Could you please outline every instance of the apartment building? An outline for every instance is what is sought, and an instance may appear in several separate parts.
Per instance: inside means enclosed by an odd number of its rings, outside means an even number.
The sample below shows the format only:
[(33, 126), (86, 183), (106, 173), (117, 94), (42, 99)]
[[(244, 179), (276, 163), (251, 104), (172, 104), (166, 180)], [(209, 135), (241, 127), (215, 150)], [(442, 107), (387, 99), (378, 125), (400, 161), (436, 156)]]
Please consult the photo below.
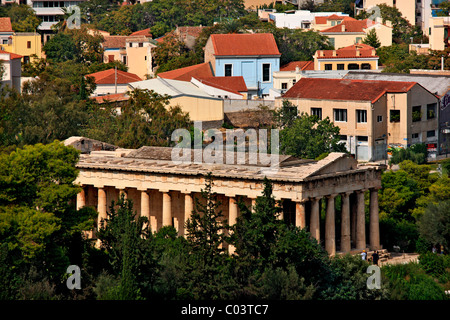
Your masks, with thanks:
[(289, 90), (281, 97), (276, 99), (275, 106), (280, 107), (284, 98), (298, 107), (298, 112), (316, 115), (321, 119), (329, 118), (336, 125), (340, 128), (341, 140), (347, 147), (350, 153), (355, 154), (356, 159), (362, 161), (373, 161), (385, 159), (388, 147), (406, 147), (416, 143), (438, 143), (438, 112), (439, 98), (416, 82), (385, 81), (338, 79), (324, 79), (302, 78)]

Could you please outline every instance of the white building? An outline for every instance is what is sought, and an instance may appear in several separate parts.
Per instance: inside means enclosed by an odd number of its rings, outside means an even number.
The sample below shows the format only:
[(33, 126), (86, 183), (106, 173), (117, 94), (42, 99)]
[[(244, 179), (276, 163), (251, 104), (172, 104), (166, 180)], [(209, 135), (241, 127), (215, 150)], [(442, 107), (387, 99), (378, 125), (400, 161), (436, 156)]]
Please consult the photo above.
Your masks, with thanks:
[(283, 13), (277, 13), (275, 12), (269, 13), (269, 21), (271, 21), (275, 24), (277, 28), (284, 28), (295, 29), (299, 28), (304, 29), (310, 29), (316, 17), (326, 16), (330, 16), (334, 14), (341, 16), (348, 16), (350, 15), (339, 12), (311, 12), (307, 10), (297, 10), (295, 11), (290, 11)]
[(3, 76), (0, 80), (1, 84), (0, 86), (7, 85), (14, 88), (20, 92), (21, 90), (21, 62), (22, 56), (12, 53), (0, 50), (0, 62)]

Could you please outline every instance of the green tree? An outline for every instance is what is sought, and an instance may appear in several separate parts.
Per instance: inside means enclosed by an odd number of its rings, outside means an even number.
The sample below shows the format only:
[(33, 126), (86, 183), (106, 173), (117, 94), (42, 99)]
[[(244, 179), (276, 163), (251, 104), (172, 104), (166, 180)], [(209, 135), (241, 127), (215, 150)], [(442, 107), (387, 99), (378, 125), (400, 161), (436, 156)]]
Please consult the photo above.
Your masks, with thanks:
[(314, 159), (326, 153), (333, 152), (346, 152), (345, 146), (340, 141), (340, 129), (331, 122), (328, 117), (325, 119), (321, 120), (316, 116), (303, 113), (293, 121), (291, 126), (285, 128), (280, 131), (280, 151), (284, 154), (288, 154), (302, 158)]
[(381, 46), (381, 42), (379, 40), (375, 29), (371, 29), (367, 34), (368, 35), (364, 38), (363, 43), (373, 47), (376, 49), (380, 47)]
[(433, 245), (443, 245), (447, 251), (450, 247), (450, 200), (445, 200), (447, 201), (442, 201), (436, 204), (430, 203), (419, 221), (419, 231), (421, 236)]
[(30, 6), (23, 4), (18, 5), (14, 3), (8, 10), (8, 15), (11, 19), (12, 29), (16, 32), (36, 32), (39, 25), (40, 25), (41, 21), (35, 14), (34, 10)]
[(120, 115), (117, 115), (115, 105), (92, 105), (89, 113), (90, 115), (87, 126), (82, 130), (82, 134), (86, 136), (120, 146), (126, 148), (138, 148), (144, 146), (171, 146), (171, 135), (174, 130), (180, 128), (189, 128), (191, 124), (188, 114), (183, 113), (179, 107), (168, 107), (169, 101), (169, 97), (160, 95), (152, 91), (136, 89), (129, 93), (130, 97), (126, 104), (122, 106)]
[(69, 60), (76, 60), (81, 53), (76, 46), (74, 41), (70, 35), (63, 33), (58, 33), (48, 41), (46, 43), (43, 47), (43, 51), (45, 51), (47, 58), (56, 62), (63, 62)]
[(205, 178), (205, 188), (201, 190), (201, 199), (195, 197), (195, 204), (194, 209), (190, 217), (186, 223), (187, 241), (190, 252), (190, 256), (188, 264), (189, 286), (193, 298), (198, 299), (218, 299), (226, 297), (232, 284), (228, 278), (228, 272), (223, 272), (226, 270), (228, 259), (228, 254), (223, 247), (228, 241), (228, 233), (229, 227), (222, 213), (219, 209), (220, 203), (218, 200), (217, 194), (213, 192), (213, 182), (211, 172)]
[(152, 278), (155, 266), (155, 262), (151, 254), (151, 236), (148, 229), (148, 221), (146, 217), (136, 217), (136, 213), (133, 210), (133, 204), (131, 200), (125, 199), (123, 193), (117, 201), (112, 202), (106, 219), (100, 222), (99, 230), (97, 234), (98, 238), (101, 242), (101, 248), (107, 252), (114, 272), (119, 280), (116, 287), (114, 285), (109, 293), (113, 299), (124, 300), (134, 300), (142, 298), (141, 292), (143, 284), (145, 284), (149, 277)]

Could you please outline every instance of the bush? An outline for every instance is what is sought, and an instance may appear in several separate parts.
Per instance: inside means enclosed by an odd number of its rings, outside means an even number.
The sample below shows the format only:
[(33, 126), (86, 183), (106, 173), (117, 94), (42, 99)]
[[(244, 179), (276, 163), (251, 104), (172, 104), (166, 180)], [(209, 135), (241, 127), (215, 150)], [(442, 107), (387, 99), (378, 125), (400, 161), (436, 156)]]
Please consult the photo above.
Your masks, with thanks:
[(410, 160), (417, 164), (422, 164), (426, 163), (427, 159), (427, 148), (425, 144), (415, 144), (405, 149), (392, 149), (392, 156), (388, 163), (393, 164), (397, 164), (403, 162), (401, 161)]
[(428, 252), (429, 253), (421, 254), (419, 257), (419, 264), (423, 270), (427, 273), (435, 277), (438, 277), (445, 274), (446, 273), (445, 266), (445, 261), (442, 255), (437, 254)]

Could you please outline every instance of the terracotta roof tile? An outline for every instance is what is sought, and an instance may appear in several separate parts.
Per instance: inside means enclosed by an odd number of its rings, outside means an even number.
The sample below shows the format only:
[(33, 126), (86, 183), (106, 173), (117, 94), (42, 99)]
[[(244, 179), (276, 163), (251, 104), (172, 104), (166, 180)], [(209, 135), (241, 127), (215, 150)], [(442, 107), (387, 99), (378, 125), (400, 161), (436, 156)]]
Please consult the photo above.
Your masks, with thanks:
[(150, 28), (145, 29), (141, 30), (131, 33), (130, 36), (141, 35), (141, 36), (150, 37), (151, 39), (152, 35), (150, 32)]
[(227, 91), (233, 92), (240, 95), (240, 92), (247, 92), (248, 90), (243, 77), (241, 76), (233, 76), (231, 77), (210, 77), (200, 78), (194, 77), (199, 81), (204, 84), (210, 86)]
[(332, 20), (357, 20), (348, 16), (339, 16), (335, 14), (334, 14), (330, 16), (316, 16), (315, 19), (315, 24), (327, 24), (327, 21)]
[(279, 51), (273, 35), (270, 33), (258, 33), (254, 34), (213, 34), (210, 36), (213, 44), (215, 56), (256, 56), (267, 55), (276, 56), (281, 55)]
[(283, 95), (283, 98), (301, 98), (308, 99), (331, 100), (358, 101), (371, 101), (372, 103), (376, 101), (387, 92), (408, 92), (417, 82), (385, 81), (363, 80), (333, 79), (302, 78), (290, 89)]
[[(86, 75), (86, 77), (92, 77), (95, 79), (95, 83), (98, 84), (114, 84), (115, 82), (115, 70), (114, 68), (102, 71)], [(138, 81), (143, 81), (140, 77), (135, 74), (118, 70), (117, 71), (117, 84), (125, 84)]]
[(11, 60), (14, 59), (20, 59), (24, 57), (21, 55), (17, 55), (19, 54), (12, 53), (2, 50), (0, 50), (0, 54), (9, 54)]
[(201, 26), (182, 26), (184, 27), (179, 27), (175, 30), (181, 35), (187, 35), (195, 37), (197, 37), (199, 36), (201, 32), (205, 27)]
[(159, 77), (166, 79), (178, 80), (183, 81), (191, 81), (192, 77), (204, 78), (213, 77), (213, 74), (209, 63), (203, 63), (191, 66), (173, 70), (165, 72), (159, 73), (158, 74)]
[(280, 71), (295, 71), (297, 66), (298, 66), (301, 71), (308, 70), (314, 70), (314, 65), (313, 61), (292, 61), (294, 62), (289, 62), (289, 63), (285, 65), (280, 68)]
[[(321, 31), (323, 33), (331, 33), (352, 32), (364, 32), (364, 28), (365, 29), (372, 25), (376, 23), (371, 20), (367, 19), (363, 20), (350, 20), (344, 19), (343, 22), (335, 26), (330, 27)], [(344, 31), (342, 31), (343, 26), (345, 27)]]
[(106, 48), (122, 48), (126, 46), (126, 38), (129, 36), (105, 36), (104, 38), (103, 47)]
[(0, 18), (0, 32), (13, 32), (11, 22), (10, 17), (2, 17), (4, 18)]
[[(358, 45), (353, 45), (336, 50), (322, 50), (316, 51), (315, 56), (317, 56), (317, 59), (322, 59), (345, 58), (378, 58), (378, 57), (374, 48), (368, 45), (364, 44), (356, 44)], [(357, 51), (359, 51), (359, 55), (357, 55)], [(333, 54), (335, 51), (335, 57)], [(319, 55), (323, 53), (323, 56)]]
[(99, 96), (91, 98), (94, 99), (98, 104), (109, 102), (116, 102), (125, 101), (129, 99), (129, 96), (125, 93), (117, 93), (119, 94), (114, 94)]

